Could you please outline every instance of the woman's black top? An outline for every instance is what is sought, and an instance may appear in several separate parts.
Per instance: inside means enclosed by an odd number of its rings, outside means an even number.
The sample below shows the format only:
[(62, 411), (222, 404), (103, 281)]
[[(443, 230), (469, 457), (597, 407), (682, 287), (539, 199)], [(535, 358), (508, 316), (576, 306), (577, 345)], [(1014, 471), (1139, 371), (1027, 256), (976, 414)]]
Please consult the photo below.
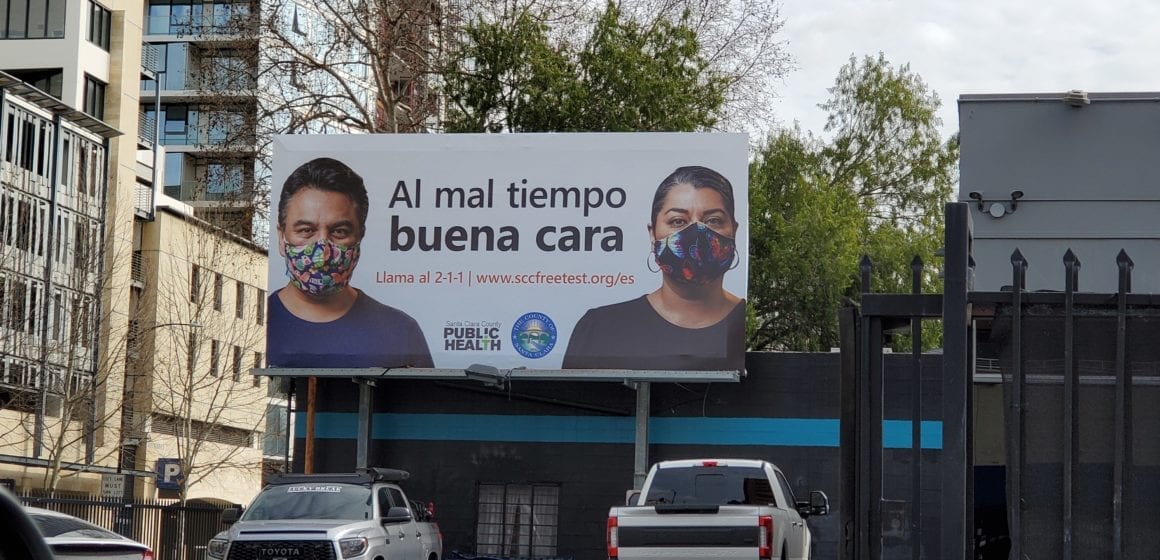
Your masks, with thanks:
[(720, 322), (703, 328), (685, 328), (670, 323), (657, 313), (644, 295), (632, 300), (589, 310), (578, 322), (571, 336), (563, 362), (564, 369), (595, 369), (744, 371), (745, 321), (746, 307), (744, 299)]

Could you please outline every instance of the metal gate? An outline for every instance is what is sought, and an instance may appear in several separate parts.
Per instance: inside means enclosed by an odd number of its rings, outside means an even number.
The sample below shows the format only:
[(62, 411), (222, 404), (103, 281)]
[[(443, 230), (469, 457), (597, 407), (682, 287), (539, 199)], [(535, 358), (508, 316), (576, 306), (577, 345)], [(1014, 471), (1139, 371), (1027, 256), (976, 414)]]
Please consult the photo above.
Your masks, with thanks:
[[(914, 290), (909, 294), (876, 294), (869, 291), (872, 262), (863, 259), (861, 306), (842, 310), (841, 517), (843, 532), (840, 559), (872, 560), (901, 557), (973, 560), (982, 558), (1043, 559), (1086, 557), (1125, 559), (1153, 557), (1160, 548), (1160, 528), (1148, 521), (1160, 514), (1160, 443), (1150, 435), (1160, 428), (1160, 407), (1147, 406), (1160, 396), (1160, 294), (1131, 294), (1132, 259), (1127, 255), (1091, 255), (1089, 260), (1118, 268), (1119, 290), (1111, 295), (1080, 292), (1081, 258), (1068, 250), (1057, 263), (1040, 263), (1036, 266), (1056, 266), (1065, 279), (1063, 292), (1028, 292), (1025, 288), (1028, 262), (1016, 248), (1011, 259), (1012, 285), (998, 292), (972, 292), (971, 223), (966, 203), (947, 204), (943, 294), (921, 294), (917, 279), (923, 264), (916, 260)], [(911, 448), (906, 456), (884, 459), (883, 428), (887, 406), (897, 410), (885, 390), (883, 349), (892, 333), (905, 332), (919, 340), (923, 320), (941, 320), (944, 333), (940, 387), (923, 389), (921, 352), (913, 349), (907, 420), (911, 421)], [(975, 533), (974, 427), (991, 427), (1002, 436), (1005, 496), (1005, 536), (981, 538)], [(1002, 388), (1001, 418), (975, 417), (976, 362), (994, 364), (991, 376)], [(924, 401), (939, 392), (938, 416), (930, 418), (931, 403), (926, 403), (927, 421), (941, 421), (941, 450), (925, 457), (920, 446)], [(884, 551), (884, 516), (900, 508), (906, 510), (908, 546)], [(909, 461), (910, 490), (901, 496), (884, 496), (884, 468)], [(997, 525), (990, 511), (978, 526)], [(923, 521), (937, 520), (937, 528)]]

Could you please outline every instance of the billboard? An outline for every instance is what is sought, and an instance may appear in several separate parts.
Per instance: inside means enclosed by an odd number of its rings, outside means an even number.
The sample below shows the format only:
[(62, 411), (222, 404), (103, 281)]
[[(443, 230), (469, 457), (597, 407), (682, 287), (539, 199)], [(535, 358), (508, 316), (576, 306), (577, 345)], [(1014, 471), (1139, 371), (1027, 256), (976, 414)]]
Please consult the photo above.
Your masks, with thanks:
[(272, 190), (267, 361), (271, 367), (429, 367), (462, 369), (472, 364), (538, 369), (743, 370), (747, 258), (747, 138), (741, 134), (650, 133), (575, 134), (415, 135), (288, 135), (275, 139)]

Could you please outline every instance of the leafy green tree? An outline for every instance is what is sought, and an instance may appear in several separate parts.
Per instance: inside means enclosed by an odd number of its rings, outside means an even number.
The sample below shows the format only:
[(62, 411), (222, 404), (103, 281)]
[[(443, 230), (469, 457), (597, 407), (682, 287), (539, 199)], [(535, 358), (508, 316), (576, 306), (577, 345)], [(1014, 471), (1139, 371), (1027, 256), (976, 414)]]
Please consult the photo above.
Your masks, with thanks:
[(907, 64), (894, 68), (880, 52), (876, 57), (852, 58), (840, 71), (834, 86), (829, 89), (831, 98), (820, 107), (830, 112), (825, 129), (834, 138), (823, 150), (832, 183), (846, 185), (858, 195), (867, 214), (876, 224), (922, 227), (929, 224), (932, 215), (941, 220), (942, 206), (950, 196), (956, 180), (958, 152), (956, 143), (947, 143), (940, 138), (937, 111), (941, 104), (937, 96)]
[[(934, 255), (942, 243), (944, 203), (950, 198), (957, 170), (957, 142), (939, 139), (938, 99), (908, 66), (894, 67), (881, 55), (851, 60), (840, 72), (828, 102), (821, 106), (830, 112), (826, 130), (833, 138), (825, 142), (795, 129), (774, 133), (759, 150), (750, 168), (751, 255), (749, 348), (753, 349), (824, 350), (838, 345), (837, 311), (845, 299), (856, 300), (861, 291), (859, 261), (863, 253), (874, 261), (872, 287), (875, 292), (910, 292), (912, 259), (917, 254), (926, 265), (922, 279), (924, 292), (941, 290)], [(934, 328), (924, 330), (924, 345), (938, 344), (940, 333)]]
[(593, 25), (587, 39), (578, 46), (564, 38), (555, 38), (547, 22), (548, 14), (524, 10), (494, 22), (476, 21), (465, 28), (465, 40), (453, 60), (459, 61), (444, 73), (445, 91), (449, 106), (445, 130), (458, 132), (629, 131), (682, 131), (705, 130), (714, 126), (722, 114), (728, 79), (712, 68), (702, 53), (696, 34), (683, 18), (677, 21), (662, 19), (647, 26), (625, 18), (616, 3), (609, 2)]

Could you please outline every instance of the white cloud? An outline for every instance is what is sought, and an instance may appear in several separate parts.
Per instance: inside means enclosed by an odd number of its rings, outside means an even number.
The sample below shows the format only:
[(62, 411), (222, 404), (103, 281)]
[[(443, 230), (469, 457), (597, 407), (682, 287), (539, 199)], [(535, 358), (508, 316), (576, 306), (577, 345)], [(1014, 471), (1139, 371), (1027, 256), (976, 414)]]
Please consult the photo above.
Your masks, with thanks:
[(958, 129), (956, 99), (963, 93), (1062, 92), (1072, 88), (1093, 91), (1160, 91), (1160, 3), (1149, 0), (1110, 0), (1103, 2), (1071, 0), (981, 0), (974, 2), (938, 0), (784, 0), (781, 12), (786, 19), (784, 33), (798, 69), (785, 78), (777, 110), (782, 123), (800, 122), (805, 129), (820, 133), (826, 116), (816, 105), (825, 101), (838, 70), (853, 55), (860, 57), (882, 51), (894, 65), (908, 63), (942, 99), (943, 130), (948, 135)]

